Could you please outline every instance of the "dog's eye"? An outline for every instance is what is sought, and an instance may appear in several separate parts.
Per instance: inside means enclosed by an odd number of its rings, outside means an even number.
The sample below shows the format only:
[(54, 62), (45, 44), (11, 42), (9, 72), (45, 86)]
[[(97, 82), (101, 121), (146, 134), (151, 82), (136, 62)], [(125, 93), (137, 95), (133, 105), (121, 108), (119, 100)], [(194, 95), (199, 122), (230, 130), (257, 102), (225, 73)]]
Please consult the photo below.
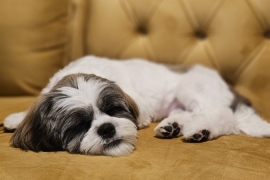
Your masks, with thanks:
[(120, 113), (127, 112), (127, 110), (122, 107), (118, 106), (115, 106), (111, 108), (106, 111), (106, 114), (110, 115), (108, 116), (113, 116)]

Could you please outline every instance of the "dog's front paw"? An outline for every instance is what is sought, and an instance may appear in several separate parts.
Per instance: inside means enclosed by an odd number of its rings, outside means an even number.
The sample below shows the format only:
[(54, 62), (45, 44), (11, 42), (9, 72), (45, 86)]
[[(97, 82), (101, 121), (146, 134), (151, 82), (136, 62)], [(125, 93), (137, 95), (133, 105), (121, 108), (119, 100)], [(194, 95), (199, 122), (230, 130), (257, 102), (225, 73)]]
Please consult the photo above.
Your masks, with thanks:
[(205, 130), (199, 131), (197, 132), (191, 135), (192, 136), (185, 137), (185, 139), (191, 142), (204, 142), (210, 140), (210, 131), (203, 129)]
[(6, 129), (11, 131), (16, 129), (18, 126), (22, 121), (26, 115), (26, 112), (21, 112), (17, 113), (11, 114), (5, 118), (4, 122), (4, 126)]
[(177, 124), (179, 123), (174, 122), (172, 123), (161, 123), (156, 127), (154, 131), (155, 131), (155, 134), (157, 137), (170, 138), (178, 137), (181, 133), (180, 134), (181, 130), (181, 127)]

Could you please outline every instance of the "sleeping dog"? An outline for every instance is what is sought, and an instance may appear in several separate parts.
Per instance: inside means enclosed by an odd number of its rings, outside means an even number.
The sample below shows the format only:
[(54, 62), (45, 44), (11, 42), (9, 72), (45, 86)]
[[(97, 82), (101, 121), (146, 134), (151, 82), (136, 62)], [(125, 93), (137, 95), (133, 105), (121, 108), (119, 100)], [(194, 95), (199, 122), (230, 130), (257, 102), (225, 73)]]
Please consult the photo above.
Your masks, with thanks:
[(139, 59), (133, 59), (125, 61), (120, 61), (92, 56), (86, 56), (70, 64), (58, 72), (51, 78), (50, 82), (42, 91), (36, 102), (26, 111), (9, 115), (4, 121), (4, 125), (8, 130), (16, 129), (11, 140), (12, 145), (24, 150), (41, 151), (52, 151), (65, 150), (71, 153), (92, 154), (99, 154), (116, 156), (125, 155), (133, 151), (137, 140), (137, 130), (146, 126), (152, 122), (161, 121), (154, 130), (156, 137), (165, 138), (172, 138), (182, 136), (189, 142), (204, 142), (223, 135), (236, 134), (241, 132), (254, 137), (270, 137), (270, 124), (263, 120), (252, 107), (248, 100), (233, 91), (229, 87), (216, 71), (200, 65), (182, 68), (179, 72), (163, 65)]

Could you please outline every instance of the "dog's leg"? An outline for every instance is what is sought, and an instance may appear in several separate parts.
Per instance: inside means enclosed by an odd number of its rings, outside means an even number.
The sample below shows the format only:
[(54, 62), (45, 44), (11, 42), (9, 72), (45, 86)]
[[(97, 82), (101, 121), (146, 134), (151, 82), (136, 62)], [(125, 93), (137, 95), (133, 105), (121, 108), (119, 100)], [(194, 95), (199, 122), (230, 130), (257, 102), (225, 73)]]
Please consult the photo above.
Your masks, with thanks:
[(238, 124), (238, 128), (244, 133), (250, 136), (255, 137), (270, 137), (270, 123), (262, 119), (253, 108), (244, 104), (240, 104), (236, 109), (234, 116)]
[(182, 135), (183, 128), (184, 124), (187, 124), (191, 119), (190, 113), (183, 111), (179, 109), (173, 113), (170, 114), (170, 116), (162, 120), (154, 130), (156, 137), (169, 138), (177, 137)]
[[(228, 108), (210, 108), (199, 111), (195, 112), (190, 112), (184, 111), (177, 113), (175, 113), (170, 116), (162, 121), (155, 129), (155, 133), (157, 137), (162, 137), (166, 138), (175, 137), (183, 135), (186, 140), (193, 142), (201, 142), (213, 139), (223, 135), (236, 134), (239, 132), (237, 126), (237, 121), (235, 121), (232, 111)], [(180, 132), (176, 129), (179, 128)]]
[(22, 112), (11, 114), (4, 119), (4, 127), (8, 130), (15, 130), (21, 122), (22, 122), (26, 115), (27, 111), (24, 111)]
[(161, 122), (155, 130), (157, 136), (162, 137), (171, 137), (174, 135), (172, 132), (168, 133), (167, 130), (171, 130), (171, 127), (166, 126), (166, 124), (171, 125), (176, 122), (181, 129), (180, 136), (182, 133), (186, 140), (198, 142), (204, 141), (215, 138), (222, 135), (237, 133), (237, 124), (234, 118), (232, 110), (229, 108), (231, 99), (233, 99), (233, 96), (229, 90), (227, 85), (216, 71), (200, 66), (194, 66), (189, 72), (189, 73), (184, 76), (179, 77), (178, 85), (176, 89), (176, 100), (182, 105), (186, 111), (175, 114), (173, 114)]
[(234, 118), (233, 113), (230, 108), (226, 108), (222, 107), (224, 108), (214, 108), (204, 109), (198, 112), (192, 113), (192, 119), (191, 123), (185, 125), (183, 129), (183, 135), (186, 140), (193, 142), (201, 142), (213, 139), (223, 135), (236, 134), (240, 133), (239, 132), (238, 128), (237, 123)]

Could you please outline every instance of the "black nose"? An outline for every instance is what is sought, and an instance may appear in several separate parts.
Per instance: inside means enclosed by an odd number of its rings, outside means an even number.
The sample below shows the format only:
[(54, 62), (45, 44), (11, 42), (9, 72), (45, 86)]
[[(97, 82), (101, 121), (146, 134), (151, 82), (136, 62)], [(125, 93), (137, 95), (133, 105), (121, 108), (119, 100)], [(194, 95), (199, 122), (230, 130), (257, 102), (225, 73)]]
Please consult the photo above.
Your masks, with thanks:
[(99, 127), (97, 132), (101, 137), (106, 138), (110, 138), (114, 136), (116, 132), (115, 129), (114, 125), (110, 123), (105, 123), (103, 124)]

